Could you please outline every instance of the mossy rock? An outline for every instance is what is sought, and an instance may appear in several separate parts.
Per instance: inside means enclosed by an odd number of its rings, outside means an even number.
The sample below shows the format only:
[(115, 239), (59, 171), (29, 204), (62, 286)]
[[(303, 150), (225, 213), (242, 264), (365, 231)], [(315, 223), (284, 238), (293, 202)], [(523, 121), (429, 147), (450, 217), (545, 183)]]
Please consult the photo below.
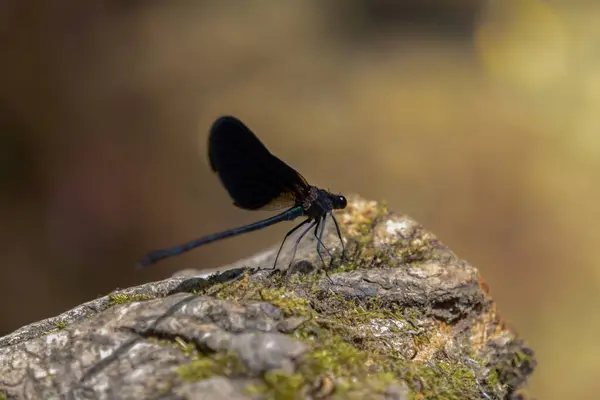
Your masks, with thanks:
[[(344, 235), (346, 252), (344, 258), (333, 228), (326, 232), (325, 243), (333, 252), (331, 263), (322, 266), (313, 237), (305, 239), (289, 269), (271, 271), (274, 249), (236, 263), (211, 276), (189, 270), (168, 279), (114, 292), (53, 318), (29, 325), (0, 339), (0, 396), (7, 398), (240, 399), (516, 399), (536, 365), (532, 350), (513, 332), (507, 328), (475, 267), (458, 257), (429, 232), (407, 216), (388, 211), (385, 206), (353, 196), (346, 209), (336, 214)], [(291, 252), (285, 249), (279, 265), (289, 265)]]

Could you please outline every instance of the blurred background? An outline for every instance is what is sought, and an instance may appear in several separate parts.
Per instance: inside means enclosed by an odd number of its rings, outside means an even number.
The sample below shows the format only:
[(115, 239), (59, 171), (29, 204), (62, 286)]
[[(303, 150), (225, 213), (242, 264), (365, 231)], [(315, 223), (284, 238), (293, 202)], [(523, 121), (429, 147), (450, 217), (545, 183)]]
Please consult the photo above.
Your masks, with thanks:
[(594, 398), (600, 389), (600, 320), (599, 189), (600, 123), (600, 6), (592, 2), (524, 0), (481, 1), (475, 0), (343, 0), (291, 2), (61, 0), (41, 2), (11, 0), (0, 2), (0, 187), (0, 283), (0, 335), (116, 289), (163, 278), (183, 268), (215, 268), (278, 243), (290, 226), (286, 224), (200, 249), (141, 272), (134, 269), (135, 262), (148, 250), (168, 246), (271, 215), (237, 210), (207, 165), (206, 144), (208, 127), (218, 115), (234, 114), (247, 123), (274, 153), (303, 173), (312, 184), (389, 203), (390, 208), (411, 215), (482, 272), (504, 317), (533, 347), (540, 363), (531, 382), (531, 393), (539, 399)]

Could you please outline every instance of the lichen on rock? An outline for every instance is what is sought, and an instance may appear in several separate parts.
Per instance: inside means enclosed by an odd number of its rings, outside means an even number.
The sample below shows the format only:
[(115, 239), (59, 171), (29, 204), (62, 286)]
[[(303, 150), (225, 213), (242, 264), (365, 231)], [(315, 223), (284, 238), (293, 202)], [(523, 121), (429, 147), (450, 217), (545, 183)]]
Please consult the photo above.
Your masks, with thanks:
[[(456, 256), (431, 233), (405, 215), (391, 212), (383, 205), (352, 196), (346, 209), (337, 213), (348, 250), (343, 258), (333, 229), (326, 232), (326, 245), (335, 252), (331, 265), (322, 266), (313, 239), (306, 239), (298, 250), (294, 264), (285, 271), (260, 269), (273, 265), (274, 249), (225, 267), (222, 272), (206, 277), (199, 271), (188, 271), (164, 280), (122, 290), (82, 305), (56, 317), (24, 327), (0, 340), (0, 398), (157, 399), (515, 399), (536, 365), (532, 350), (504, 324), (481, 276), (473, 266)], [(284, 251), (280, 266), (289, 263), (290, 251)]]

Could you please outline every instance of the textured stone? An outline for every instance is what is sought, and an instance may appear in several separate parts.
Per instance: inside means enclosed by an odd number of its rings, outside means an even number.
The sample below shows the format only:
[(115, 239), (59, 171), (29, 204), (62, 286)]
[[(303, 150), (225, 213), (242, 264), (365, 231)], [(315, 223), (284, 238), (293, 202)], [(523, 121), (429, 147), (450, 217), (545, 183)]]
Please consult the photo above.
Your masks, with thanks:
[[(524, 341), (506, 327), (477, 270), (448, 249), (436, 237), (410, 218), (387, 210), (379, 204), (353, 196), (346, 210), (336, 214), (344, 233), (347, 257), (340, 257), (340, 244), (331, 226), (326, 230), (325, 245), (335, 253), (330, 267), (321, 265), (314, 238), (307, 238), (299, 248), (295, 261), (287, 272), (260, 270), (273, 266), (275, 248), (225, 268), (223, 272), (209, 276), (191, 269), (164, 280), (122, 290), (83, 304), (56, 317), (30, 324), (0, 339), (0, 397), (31, 399), (288, 399), (365, 399), (449, 398), (464, 399), (515, 399), (537, 363)], [(278, 266), (285, 270), (290, 261), (291, 249), (286, 248)]]

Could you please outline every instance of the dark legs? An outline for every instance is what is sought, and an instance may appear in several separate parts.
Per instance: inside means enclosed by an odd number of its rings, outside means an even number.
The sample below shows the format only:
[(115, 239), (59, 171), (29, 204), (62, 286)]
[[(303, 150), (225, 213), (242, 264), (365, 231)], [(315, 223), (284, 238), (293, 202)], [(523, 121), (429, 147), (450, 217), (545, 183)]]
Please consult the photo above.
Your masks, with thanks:
[(313, 220), (309, 218), (297, 225), (286, 234), (277, 252), (273, 266), (271, 269), (275, 269), (281, 251), (287, 239), (300, 228), (306, 224), (310, 224), (299, 235), (295, 241), (293, 252), (290, 262), (290, 267), (294, 259), (300, 242), (305, 235), (314, 227), (314, 235), (317, 241), (317, 252), (324, 265), (326, 264), (322, 253), (323, 248), (333, 260), (333, 256), (330, 250), (323, 243), (323, 238), (327, 216), (331, 215), (335, 225), (337, 234), (342, 246), (342, 256), (345, 260), (345, 248), (338, 222), (333, 214), (324, 214), (321, 218)]
[(331, 214), (333, 220), (335, 225), (336, 231), (342, 247), (342, 259), (346, 259), (344, 242), (342, 237), (338, 222), (333, 214)]
[(298, 237), (295, 242), (293, 251), (292, 256), (290, 260), (289, 267), (291, 267), (291, 266), (296, 254), (298, 246), (302, 238), (316, 225), (318, 226), (318, 220), (315, 220), (311, 222), (311, 223)]
[[(326, 222), (327, 214), (323, 216), (323, 217), (319, 222), (315, 228), (314, 235), (317, 240), (317, 252), (324, 265), (325, 263), (323, 256), (321, 252), (321, 248), (324, 248), (329, 256), (332, 257), (332, 255), (328, 248), (325, 246), (322, 240), (323, 235)], [(320, 227), (320, 232), (319, 230)]]
[(270, 269), (275, 269), (276, 267), (277, 261), (281, 251), (288, 237), (296, 231), (305, 224), (311, 221), (310, 219), (307, 219), (296, 226), (287, 233), (284, 238), (277, 253), (273, 267)]

